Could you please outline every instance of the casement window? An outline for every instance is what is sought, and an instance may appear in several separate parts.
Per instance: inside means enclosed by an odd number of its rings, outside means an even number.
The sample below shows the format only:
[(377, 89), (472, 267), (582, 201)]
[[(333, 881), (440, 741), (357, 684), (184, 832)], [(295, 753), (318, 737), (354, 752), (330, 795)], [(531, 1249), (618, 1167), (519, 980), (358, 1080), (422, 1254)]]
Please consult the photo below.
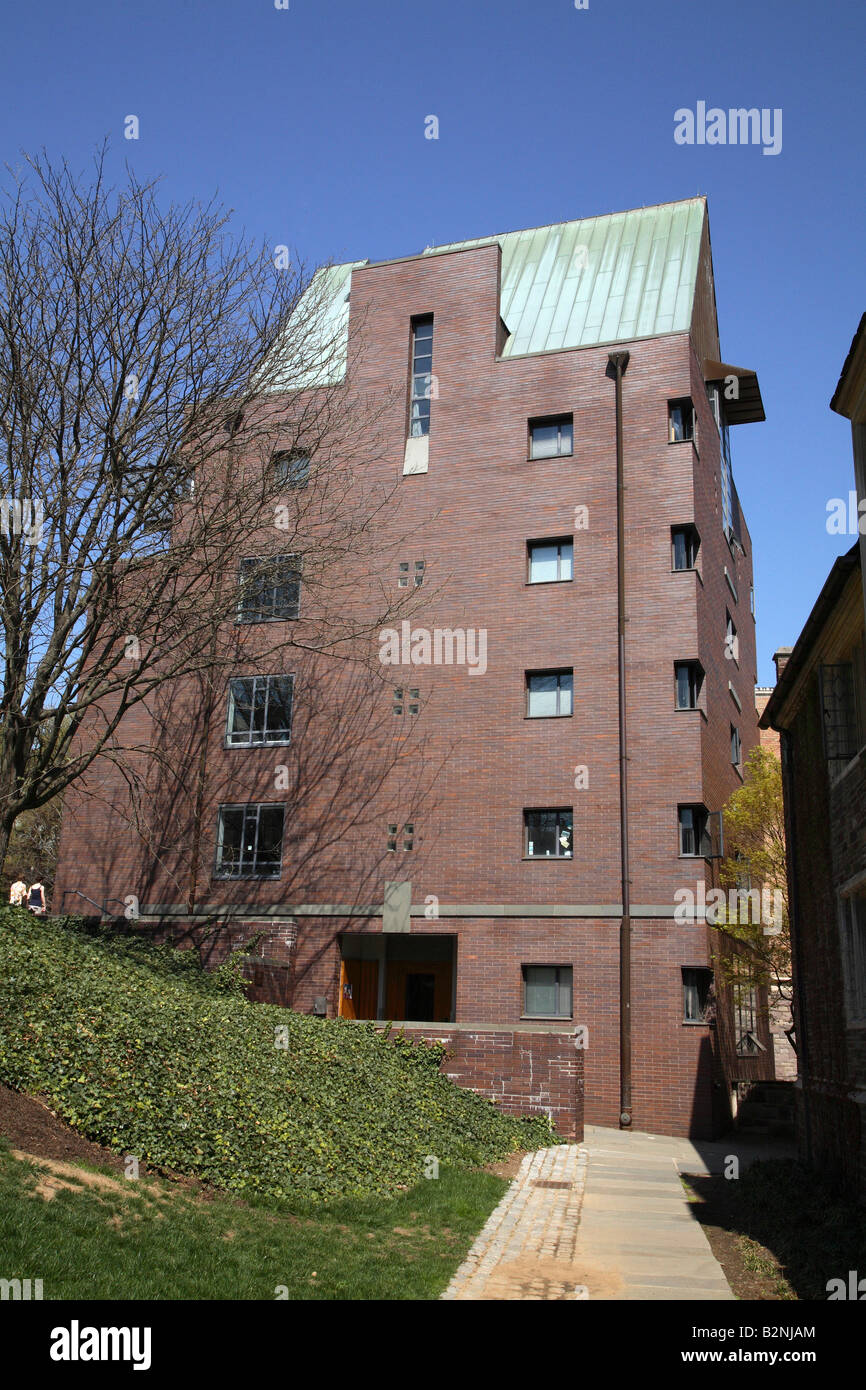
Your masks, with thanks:
[(229, 682), (229, 691), (226, 742), (228, 746), (253, 746), (267, 744), (286, 744), (290, 743), (294, 677), (290, 675), (239, 677)]
[(573, 541), (569, 539), (558, 540), (554, 539), (528, 543), (528, 580), (529, 584), (567, 581), (573, 579)]
[(300, 572), (301, 560), (299, 555), (282, 555), (284, 556), (245, 558), (240, 561), (239, 578), (239, 598), (237, 622), (242, 623), (253, 623), (279, 620), (296, 619), (299, 615), (301, 577)]
[(847, 1018), (849, 1024), (866, 1024), (866, 896), (861, 892), (842, 898), (840, 902), (841, 912), (842, 962)]
[(420, 706), (419, 700), (420, 694), (420, 688), (414, 688), (394, 687), (393, 707), (393, 714), (402, 715), (406, 707), (410, 715), (418, 715)]
[(831, 778), (841, 772), (848, 762), (856, 756), (861, 742), (855, 688), (855, 670), (853, 661), (822, 665), (819, 672), (824, 750)]
[(740, 956), (733, 961), (733, 980), (731, 988), (734, 1021), (735, 1048), (737, 1056), (751, 1056), (763, 1050), (757, 1035), (758, 1015), (757, 986), (748, 962)]
[(726, 622), (725, 655), (726, 659), (733, 660), (737, 663), (739, 654), (737, 628), (730, 613), (726, 608)]
[(573, 416), (569, 415), (529, 420), (529, 456), (532, 460), (568, 456), (573, 454)]
[(695, 566), (699, 544), (699, 537), (695, 528), (690, 525), (671, 527), (672, 570), (677, 571), (693, 570)]
[(573, 824), (573, 808), (561, 809), (524, 810), (524, 841), (526, 857), (551, 858), (570, 858), (572, 854)]
[(695, 423), (693, 403), (689, 397), (668, 401), (669, 443), (693, 441), (695, 436)]
[(692, 857), (707, 857), (711, 851), (708, 813), (705, 807), (699, 804), (686, 804), (678, 806), (679, 843), (681, 856)]
[(310, 456), (305, 452), (297, 450), (279, 452), (274, 455), (272, 461), (274, 480), (278, 487), (299, 488), (305, 487), (309, 481), (311, 465)]
[(522, 965), (523, 982), (523, 1016), (538, 1018), (572, 1018), (572, 985), (573, 967), (567, 966), (529, 965)]
[(401, 840), (403, 851), (412, 851), (414, 843), (414, 823), (405, 823), (402, 827), (402, 835), (398, 823), (388, 824), (387, 848), (389, 852), (396, 852), (398, 847), (398, 840)]
[(733, 766), (739, 769), (742, 763), (742, 756), (741, 739), (739, 731), (735, 725), (730, 724), (730, 746), (731, 762)]
[(284, 822), (284, 809), (283, 805), (249, 804), (223, 806), (219, 807), (215, 876), (219, 878), (276, 878), (280, 875)]
[(677, 710), (690, 710), (697, 709), (704, 676), (703, 670), (698, 662), (689, 661), (675, 663), (675, 701)]
[(705, 1022), (713, 980), (713, 971), (707, 968), (682, 967), (683, 1018), (684, 1022)]
[(433, 315), (426, 316), (413, 318), (411, 325), (411, 359), (410, 424), (410, 437), (419, 438), (430, 434), (432, 385)]
[(573, 714), (573, 669), (570, 668), (558, 671), (534, 673), (526, 672), (527, 717), (532, 718), (563, 717)]

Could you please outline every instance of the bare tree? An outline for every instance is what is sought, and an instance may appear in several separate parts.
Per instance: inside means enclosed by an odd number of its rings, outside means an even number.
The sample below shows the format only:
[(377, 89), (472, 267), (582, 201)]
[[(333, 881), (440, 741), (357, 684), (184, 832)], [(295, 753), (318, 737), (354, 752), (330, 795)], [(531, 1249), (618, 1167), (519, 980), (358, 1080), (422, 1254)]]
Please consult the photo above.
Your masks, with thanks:
[[(346, 387), (359, 337), (349, 337), (332, 267), (311, 274), (279, 252), (230, 236), (227, 213), (215, 204), (160, 207), (156, 186), (129, 173), (119, 192), (107, 187), (104, 150), (88, 180), (43, 157), (27, 158), (0, 206), (0, 412), (2, 487), (0, 578), (5, 646), (0, 704), (0, 864), (17, 816), (52, 801), (99, 757), (114, 759), (137, 778), (159, 750), (129, 743), (129, 712), (173, 681), (226, 668), (241, 655), (294, 646), (316, 653), (372, 660), (374, 629), (417, 606), (418, 594), (391, 592), (378, 581), (385, 544), (378, 522), (393, 503), (393, 489), (368, 481), (383, 400), (368, 400)], [(305, 600), (287, 638), (285, 620), (302, 577)], [(276, 622), (260, 623), (270, 604)]]

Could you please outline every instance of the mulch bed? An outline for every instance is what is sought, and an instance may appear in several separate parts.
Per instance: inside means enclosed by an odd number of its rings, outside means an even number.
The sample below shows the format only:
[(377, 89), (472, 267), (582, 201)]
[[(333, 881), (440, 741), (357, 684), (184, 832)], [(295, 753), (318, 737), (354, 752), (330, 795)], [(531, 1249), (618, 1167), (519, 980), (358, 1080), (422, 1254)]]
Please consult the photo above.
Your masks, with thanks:
[(84, 1161), (93, 1165), (123, 1172), (124, 1164), (121, 1156), (79, 1135), (67, 1125), (42, 1101), (0, 1085), (0, 1131), (11, 1147), (40, 1157), (70, 1161)]

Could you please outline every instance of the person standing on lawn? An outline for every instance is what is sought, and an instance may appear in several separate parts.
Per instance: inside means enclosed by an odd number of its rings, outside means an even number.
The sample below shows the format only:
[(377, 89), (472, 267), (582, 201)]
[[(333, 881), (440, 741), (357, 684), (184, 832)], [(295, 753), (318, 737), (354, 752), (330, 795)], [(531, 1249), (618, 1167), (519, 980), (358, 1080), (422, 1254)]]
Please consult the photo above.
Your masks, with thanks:
[(28, 900), (27, 905), (29, 910), (35, 914), (40, 915), (44, 915), (46, 910), (44, 886), (41, 882), (36, 882), (30, 886), (28, 894)]
[(27, 885), (23, 880), (19, 879), (11, 884), (9, 900), (10, 905), (21, 907), (23, 906), (27, 897)]

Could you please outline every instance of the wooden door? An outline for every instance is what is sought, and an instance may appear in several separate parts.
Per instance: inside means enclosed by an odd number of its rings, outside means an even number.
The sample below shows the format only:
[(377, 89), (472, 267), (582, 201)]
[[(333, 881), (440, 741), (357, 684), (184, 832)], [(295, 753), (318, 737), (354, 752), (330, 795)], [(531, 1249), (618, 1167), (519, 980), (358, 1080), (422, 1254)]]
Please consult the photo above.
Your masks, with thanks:
[(363, 1019), (376, 1019), (378, 1000), (378, 979), (379, 963), (375, 960), (343, 959), (341, 969), (339, 1015), (346, 1018)]

